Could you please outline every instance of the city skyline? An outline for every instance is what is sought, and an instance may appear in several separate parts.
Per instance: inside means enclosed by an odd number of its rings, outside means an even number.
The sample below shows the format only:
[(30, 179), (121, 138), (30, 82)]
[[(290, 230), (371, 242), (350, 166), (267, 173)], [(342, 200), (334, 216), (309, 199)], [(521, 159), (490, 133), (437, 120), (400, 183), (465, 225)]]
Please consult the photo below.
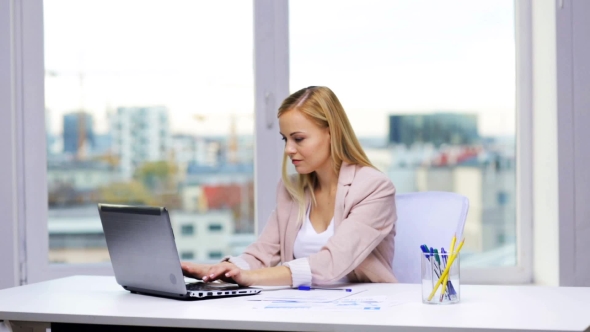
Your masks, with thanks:
[[(360, 9), (356, 2), (340, 1), (336, 7), (329, 1), (313, 2), (313, 12), (306, 11), (312, 4), (307, 1), (290, 2), (290, 26), (291, 90), (308, 85), (328, 85), (338, 94), (358, 135), (385, 134), (388, 114), (409, 114), (435, 111), (476, 112), (480, 115), (480, 130), (483, 135), (513, 135), (515, 122), (514, 101), (514, 34), (512, 1), (450, 1), (443, 3), (419, 1), (365, 2)], [(82, 109), (95, 115), (97, 134), (106, 132), (106, 111), (127, 106), (164, 106), (170, 109), (171, 130), (182, 133), (225, 134), (229, 127), (227, 114), (241, 114), (236, 128), (238, 133), (252, 133), (254, 128), (252, 113), (254, 105), (253, 66), (253, 34), (252, 1), (231, 2), (231, 10), (227, 10), (227, 2), (205, 2), (69, 1), (45, 2), (46, 103), (53, 133), (61, 133), (61, 114)], [(194, 114), (216, 114), (205, 122), (195, 120)], [(78, 14), (64, 16), (64, 8)], [(336, 15), (322, 15), (334, 9)], [(128, 25), (131, 12), (134, 24)]]

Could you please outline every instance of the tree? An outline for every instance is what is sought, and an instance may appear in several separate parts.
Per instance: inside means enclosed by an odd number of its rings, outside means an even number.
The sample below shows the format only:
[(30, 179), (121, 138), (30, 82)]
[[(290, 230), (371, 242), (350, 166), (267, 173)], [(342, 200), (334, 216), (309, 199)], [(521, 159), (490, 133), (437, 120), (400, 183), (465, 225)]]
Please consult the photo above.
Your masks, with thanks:
[(156, 199), (152, 194), (141, 182), (135, 181), (127, 182), (112, 183), (106, 187), (100, 188), (100, 201), (108, 203), (134, 205), (158, 205)]
[(136, 169), (134, 177), (139, 181), (140, 181), (148, 188), (152, 190), (162, 191), (174, 187), (174, 178), (177, 172), (177, 167), (175, 164), (164, 161), (157, 161), (155, 162), (146, 162)]

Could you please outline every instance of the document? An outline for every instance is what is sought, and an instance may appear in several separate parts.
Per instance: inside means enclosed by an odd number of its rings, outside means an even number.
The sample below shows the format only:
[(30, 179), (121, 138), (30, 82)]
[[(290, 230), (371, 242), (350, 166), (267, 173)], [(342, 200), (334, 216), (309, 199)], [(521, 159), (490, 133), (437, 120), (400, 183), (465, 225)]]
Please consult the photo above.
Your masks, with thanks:
[(374, 297), (348, 297), (330, 302), (302, 302), (294, 301), (290, 302), (286, 301), (265, 301), (254, 303), (254, 309), (264, 309), (268, 310), (279, 309), (285, 309), (290, 310), (294, 309), (305, 310), (313, 309), (314, 310), (337, 311), (382, 311), (394, 306), (403, 304), (405, 302), (385, 296), (376, 296)]
[(306, 291), (295, 289), (265, 289), (258, 295), (250, 299), (250, 301), (263, 301), (286, 302), (313, 303), (331, 302), (361, 293), (367, 289), (353, 287), (348, 289), (351, 291), (330, 289), (331, 290), (314, 289)]

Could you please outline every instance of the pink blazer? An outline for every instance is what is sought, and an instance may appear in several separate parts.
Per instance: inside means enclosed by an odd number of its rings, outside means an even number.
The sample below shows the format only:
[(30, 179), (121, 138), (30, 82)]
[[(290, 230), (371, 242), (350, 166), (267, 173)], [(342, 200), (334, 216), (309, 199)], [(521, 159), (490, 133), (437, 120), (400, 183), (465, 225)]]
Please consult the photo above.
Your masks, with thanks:
[[(395, 187), (386, 175), (373, 168), (343, 163), (339, 174), (334, 216), (335, 229), (334, 234), (320, 251), (308, 257), (311, 270), (313, 284), (328, 284), (339, 280), (345, 276), (352, 282), (369, 282), (392, 283), (397, 282), (392, 270), (392, 263), (394, 252), (395, 223), (397, 219), (395, 201)], [(240, 257), (248, 263), (251, 269), (274, 266), (294, 260), (294, 242), (302, 223), (297, 221), (299, 208), (297, 202), (293, 200), (280, 180), (277, 191), (277, 205), (257, 241), (250, 245)], [(309, 203), (310, 197), (308, 193), (307, 198)]]

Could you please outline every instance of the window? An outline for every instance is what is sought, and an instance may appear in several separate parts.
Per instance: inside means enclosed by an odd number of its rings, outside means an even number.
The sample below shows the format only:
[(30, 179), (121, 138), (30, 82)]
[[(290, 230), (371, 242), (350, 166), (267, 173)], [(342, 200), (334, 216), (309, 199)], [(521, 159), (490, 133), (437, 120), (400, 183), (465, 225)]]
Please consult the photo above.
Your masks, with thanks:
[(360, 141), (373, 164), (391, 178), (399, 193), (432, 190), (457, 192), (470, 198), (470, 209), (464, 232), (466, 240), (462, 253), (462, 267), (481, 266), (492, 267), (517, 265), (516, 206), (515, 53), (514, 4), (512, 0), (464, 1), (302, 1), (289, 1), (290, 65), (290, 81), (291, 93), (309, 85), (326, 85), (339, 96)]
[[(451, 70), (457, 68), (449, 61), (447, 44), (455, 40), (451, 38), (434, 41), (435, 46), (428, 49), (433, 40), (413, 39), (414, 44), (404, 50), (399, 47), (400, 43), (384, 43), (397, 37), (386, 24), (406, 24), (408, 20), (394, 20), (386, 14), (388, 6), (399, 6), (399, 12), (413, 6), (415, 2), (395, 1), (370, 1), (365, 3), (346, 1), (313, 3), (314, 11), (305, 13), (302, 7), (312, 4), (304, 0), (290, 1), (291, 18), (287, 12), (286, 2), (269, 2), (217, 1), (204, 2), (178, 1), (171, 4), (167, 2), (151, 2), (146, 5), (146, 14), (139, 18), (132, 14), (138, 6), (144, 7), (144, 2), (132, 0), (118, 1), (100, 1), (90, 0), (76, 1), (52, 0), (44, 3), (34, 2), (22, 7), (22, 15), (14, 15), (14, 27), (23, 27), (0, 31), (3, 47), (10, 40), (24, 43), (22, 49), (17, 47), (15, 59), (1, 59), (7, 68), (12, 68), (15, 74), (7, 78), (0, 78), (3, 87), (11, 87), (15, 78), (17, 82), (26, 76), (26, 84), (17, 84), (13, 100), (3, 104), (15, 103), (17, 128), (15, 139), (4, 130), (0, 135), (13, 143), (13, 151), (21, 151), (27, 161), (26, 167), (22, 167), (19, 155), (9, 157), (11, 162), (6, 165), (17, 165), (22, 174), (17, 174), (17, 180), (25, 183), (23, 191), (9, 206), (17, 206), (22, 212), (26, 203), (26, 234), (27, 269), (24, 282), (35, 282), (63, 276), (84, 273), (103, 274), (112, 273), (107, 264), (70, 264), (78, 262), (77, 257), (82, 257), (85, 263), (102, 262), (102, 258), (96, 256), (75, 255), (82, 252), (68, 238), (77, 239), (73, 234), (60, 230), (59, 224), (79, 217), (86, 222), (83, 227), (90, 229), (100, 228), (98, 217), (89, 215), (90, 209), (85, 210), (87, 214), (75, 212), (101, 199), (96, 190), (81, 191), (80, 183), (67, 167), (59, 169), (60, 163), (92, 168), (92, 182), (112, 183), (113, 202), (128, 197), (130, 202), (137, 199), (138, 204), (154, 197), (142, 196), (141, 186), (127, 187), (121, 186), (121, 173), (130, 174), (133, 180), (140, 176), (144, 176), (143, 188), (160, 185), (163, 190), (158, 191), (158, 204), (183, 207), (170, 209), (175, 233), (181, 233), (180, 225), (194, 222), (196, 216), (220, 211), (229, 215), (233, 223), (223, 223), (223, 232), (215, 234), (214, 238), (223, 238), (233, 244), (222, 251), (237, 254), (255, 238), (253, 220), (253, 202), (254, 182), (246, 179), (252, 179), (255, 158), (257, 174), (265, 174), (255, 180), (257, 196), (256, 204), (258, 213), (256, 229), (260, 231), (274, 206), (274, 199), (261, 193), (275, 192), (277, 181), (280, 177), (280, 158), (282, 154), (282, 144), (277, 138), (276, 119), (274, 113), (283, 96), (288, 95), (290, 83), (293, 90), (309, 84), (321, 84), (329, 86), (340, 96), (359, 135), (373, 162), (381, 168), (391, 164), (391, 154), (383, 153), (379, 148), (397, 139), (389, 134), (389, 126), (394, 127), (398, 121), (386, 116), (374, 121), (375, 111), (384, 108), (388, 111), (399, 111), (398, 105), (388, 104), (388, 100), (405, 101), (401, 107), (410, 113), (419, 104), (421, 112), (429, 105), (433, 108), (443, 105), (445, 111), (452, 110), (445, 104), (428, 103), (432, 100), (450, 100), (458, 94), (465, 96), (465, 101), (481, 99), (481, 93), (496, 91), (504, 93), (512, 88), (510, 82), (497, 89), (480, 89), (474, 96), (470, 88), (478, 85), (476, 75), (461, 76)], [(467, 11), (479, 6), (489, 11), (478, 16), (464, 15), (454, 20), (453, 14), (439, 15), (444, 12), (435, 6), (453, 6), (459, 3), (455, 0), (446, 0), (436, 4), (418, 2), (421, 6), (418, 11), (408, 11), (407, 18), (418, 17), (423, 25), (404, 25), (402, 30), (416, 30), (420, 38), (427, 38), (431, 31), (443, 33), (450, 27), (458, 31), (463, 19), (472, 18), (472, 24), (510, 20), (512, 16), (504, 14), (511, 9), (506, 1), (475, 2), (465, 1), (460, 3)], [(506, 190), (504, 213), (496, 213), (495, 217), (487, 220), (494, 229), (488, 236), (489, 243), (501, 244), (512, 258), (517, 245), (519, 255), (530, 248), (520, 246), (522, 233), (530, 238), (531, 229), (523, 226), (522, 220), (515, 220), (520, 236), (512, 236), (515, 226), (509, 222), (517, 199), (530, 203), (518, 207), (522, 211), (532, 204), (532, 197)], [(403, 123), (416, 123), (415, 130), (400, 134), (397, 140), (401, 141), (408, 135), (416, 137), (415, 141), (434, 140), (433, 147), (447, 139), (451, 147), (464, 141), (469, 142), (470, 132), (456, 123), (459, 135), (440, 129), (441, 124), (450, 123), (430, 116), (430, 121), (409, 119)], [(459, 48), (464, 54), (473, 55), (464, 65), (473, 67), (473, 62), (488, 58), (477, 52), (489, 42), (498, 46), (504, 43), (505, 37), (495, 39), (489, 36), (507, 36), (505, 28), (514, 29), (507, 23), (503, 28), (483, 31), (472, 30), (472, 40), (482, 40), (481, 44), (472, 44), (472, 48)], [(387, 64), (385, 60), (395, 61), (413, 58), (417, 61), (423, 61), (426, 56), (435, 53), (448, 62), (434, 63), (420, 71), (420, 66), (409, 67), (384, 65), (380, 70), (387, 79), (388, 84), (378, 84), (371, 66)], [(147, 164), (143, 161), (153, 157), (154, 151), (166, 157), (163, 164), (172, 159), (172, 169), (178, 172), (199, 175), (185, 178), (175, 177), (180, 182), (174, 187), (162, 186), (163, 181), (158, 176), (161, 164)], [(133, 120), (127, 117), (132, 111), (119, 115), (119, 108), (165, 108), (159, 127), (151, 128), (149, 119), (140, 122), (145, 129), (138, 128)], [(526, 162), (529, 148), (526, 144), (514, 158), (495, 164), (498, 170), (515, 169), (517, 160), (522, 170), (516, 177), (516, 182), (525, 181), (524, 190), (531, 187), (532, 179), (524, 181), (521, 175), (531, 173), (532, 163)], [(474, 66), (478, 70), (482, 67), (486, 76), (490, 66), (499, 69), (490, 76), (496, 81), (513, 57), (505, 58), (498, 48), (489, 51), (497, 56), (483, 66)], [(74, 135), (69, 142), (78, 138), (79, 143), (67, 156), (64, 152), (64, 118), (65, 114), (75, 114)], [(235, 216), (235, 205), (228, 205), (218, 198), (234, 190), (237, 184), (248, 198), (239, 210), (244, 211), (239, 219)], [(397, 155), (404, 157), (397, 161), (401, 175), (405, 167), (410, 172), (416, 172), (414, 159), (425, 157), (414, 150), (400, 148), (405, 155), (396, 150)], [(437, 94), (425, 96), (425, 92), (412, 100), (420, 100), (420, 104), (409, 103), (403, 90), (434, 86), (443, 87)], [(418, 182), (416, 178), (400, 176), (392, 179), (400, 192), (409, 191)], [(510, 125), (511, 117), (503, 123), (508, 129), (505, 136), (509, 147), (511, 137), (518, 136), (522, 144), (522, 126), (516, 130)], [(458, 77), (472, 83), (465, 90), (459, 89), (444, 93), (448, 82), (456, 82)], [(517, 24), (520, 38), (525, 39), (517, 44), (525, 46), (530, 39), (530, 25)], [(230, 158), (227, 147), (233, 132), (237, 133), (239, 152)], [(447, 73), (447, 82), (429, 80), (429, 69), (439, 69)], [(528, 104), (530, 97), (525, 93), (525, 101), (519, 101), (519, 116), (525, 115), (525, 122), (530, 119)], [(100, 250), (106, 253), (104, 243), (100, 249), (100, 234), (85, 232), (81, 234), (87, 236), (88, 242), (98, 244)], [(168, 102), (172, 100), (190, 100), (192, 108), (184, 111)], [(429, 179), (428, 172), (422, 172), (419, 178), (422, 188), (431, 188), (434, 184)], [(334, 15), (347, 19), (352, 31), (345, 31), (334, 21)], [(151, 144), (157, 147), (174, 147), (165, 151), (158, 148), (146, 150), (134, 140), (146, 137), (145, 145)], [(527, 21), (523, 17), (530, 14), (530, 4), (516, 2), (516, 8), (525, 8), (517, 18)], [(530, 256), (519, 256), (519, 264), (524, 260), (529, 276), (516, 282), (530, 281)], [(114, 34), (125, 36), (133, 35), (135, 42), (132, 47), (118, 40)], [(481, 259), (485, 251), (473, 252), (472, 257), (485, 266), (497, 266), (498, 260), (491, 265)], [(488, 270), (476, 273), (482, 278), (471, 280), (498, 282), (499, 277), (489, 278)], [(482, 135), (479, 125), (484, 122), (488, 125), (500, 122), (497, 118), (478, 118), (478, 134)], [(252, 114), (256, 100), (256, 144), (252, 135)], [(244, 166), (236, 167), (226, 166), (236, 157), (240, 160), (251, 160)], [(217, 243), (210, 243), (202, 249), (200, 258), (206, 258)], [(195, 241), (188, 241), (179, 248), (180, 253), (192, 250)], [(526, 71), (519, 80), (518, 87), (529, 84), (530, 78)], [(131, 165), (127, 169), (123, 167), (94, 169), (92, 165)], [(530, 48), (528, 53), (519, 53), (520, 63), (530, 63)], [(351, 93), (343, 86), (352, 81), (357, 82), (355, 88), (362, 88)], [(219, 170), (236, 172), (235, 176), (221, 178), (217, 175)], [(47, 160), (38, 151), (43, 141), (47, 141)], [(49, 205), (46, 193), (38, 190), (38, 183), (48, 183)], [(144, 131), (150, 127), (151, 135), (130, 135), (131, 130)], [(343, 14), (352, 7), (358, 9), (353, 20)], [(426, 21), (438, 22), (441, 16), (447, 18), (433, 30)], [(321, 39), (313, 34), (331, 28), (326, 38)], [(362, 106), (348, 98), (355, 94), (362, 96)], [(436, 129), (439, 136), (427, 138), (428, 127)], [(172, 24), (160, 23), (162, 17), (166, 15), (175, 19)], [(486, 202), (500, 202), (494, 195), (485, 195)], [(190, 76), (191, 84), (179, 84), (185, 76)], [(518, 280), (502, 272), (501, 280)], [(171, 88), (178, 88), (172, 99), (167, 99)], [(252, 61), (256, 75), (256, 88), (254, 88), (252, 73)], [(407, 52), (417, 48), (426, 50), (413, 55)], [(62, 14), (74, 9), (77, 15), (72, 17)], [(127, 94), (126, 98), (117, 97), (117, 92), (124, 90)], [(198, 224), (207, 224), (211, 216), (205, 216)], [(66, 247), (59, 257), (52, 250)], [(141, 93), (127, 93), (138, 87), (143, 87)], [(324, 17), (326, 24), (321, 24), (315, 13)], [(302, 24), (306, 13), (309, 18), (308, 27)], [(376, 135), (367, 135), (371, 128), (367, 128), (370, 122)], [(4, 174), (11, 174), (12, 166), (6, 166)], [(425, 112), (416, 115), (427, 116), (440, 112)], [(500, 263), (509, 267), (510, 261), (503, 258)], [(113, 23), (105, 28), (102, 22), (106, 19)], [(519, 212), (519, 218), (524, 214), (530, 217), (531, 211)], [(27, 100), (26, 107), (19, 105), (18, 100)], [(403, 72), (406, 68), (412, 70), (413, 76)], [(26, 126), (19, 122), (19, 117), (27, 120)], [(66, 263), (58, 267), (50, 264), (54, 262)], [(388, 45), (393, 45), (398, 48), (392, 53)], [(528, 128), (529, 135), (524, 135), (530, 144), (531, 132)], [(375, 34), (367, 33), (368, 29), (378, 30)], [(291, 61), (291, 77), (289, 78), (289, 57)], [(87, 26), (101, 27), (101, 31), (92, 29)], [(384, 29), (373, 29), (380, 23)], [(411, 78), (400, 83), (400, 77)], [(367, 49), (366, 53), (359, 56), (358, 52)], [(229, 101), (220, 106), (218, 100)], [(206, 61), (199, 61), (199, 56), (206, 57)], [(180, 192), (184, 193), (180, 201), (177, 196)], [(309, 51), (311, 46), (318, 48), (313, 52)], [(255, 143), (258, 153), (252, 153)], [(479, 111), (469, 108), (466, 113)], [(326, 8), (330, 6), (336, 10), (331, 12)], [(43, 118), (41, 112), (45, 112), (47, 123)], [(376, 87), (367, 93), (368, 86)], [(175, 117), (181, 114), (185, 115), (179, 120)], [(255, 39), (251, 34), (253, 24)], [(430, 72), (440, 77), (440, 72)], [(467, 119), (463, 122), (468, 125), (471, 120)], [(198, 159), (204, 163), (190, 162)], [(207, 27), (194, 26), (202, 23)], [(177, 129), (191, 127), (186, 131)], [(15, 270), (10, 276), (19, 274)], [(93, 22), (101, 17), (101, 22)], [(231, 47), (230, 52), (223, 47)], [(71, 213), (67, 218), (63, 213)], [(59, 221), (53, 218), (66, 218)], [(182, 20), (185, 15), (192, 16)], [(230, 7), (237, 10), (227, 11)], [(148, 42), (150, 51), (146, 51)], [(86, 155), (86, 159), (77, 157)], [(9, 225), (9, 234), (13, 233)], [(38, 91), (45, 91), (43, 96)], [(497, 105), (493, 100), (490, 105)], [(179, 237), (177, 243), (183, 240)], [(133, 89), (127, 90), (130, 85)]]
[(219, 224), (210, 224), (209, 227), (208, 226), (210, 232), (221, 232), (223, 228), (223, 226)]
[(194, 226), (192, 225), (182, 225), (181, 228), (181, 234), (184, 235), (193, 235), (194, 233)]
[(210, 260), (215, 260), (223, 258), (223, 253), (220, 251), (210, 251), (208, 255)]
[[(90, 263), (103, 262), (108, 255), (95, 203), (165, 206), (172, 211), (172, 224), (221, 211), (230, 211), (233, 232), (223, 233), (224, 241), (230, 244), (235, 233), (254, 233), (253, 147), (254, 118), (253, 33), (253, 2), (236, 0), (218, 1), (153, 1), (148, 3), (138, 0), (53, 0), (44, 2), (45, 102), (48, 142), (57, 142), (48, 147), (47, 163), (49, 206), (49, 262)], [(77, 245), (81, 240), (95, 238), (92, 250), (102, 254), (83, 255), (88, 250)], [(192, 225), (182, 224), (180, 234), (199, 236)], [(203, 242), (197, 240), (181, 244), (187, 253)], [(51, 180), (70, 175), (72, 181), (59, 182)], [(218, 153), (209, 153), (213, 147), (218, 147)], [(212, 231), (221, 231), (221, 225), (216, 225)], [(60, 233), (52, 233), (63, 227), (68, 228)], [(92, 174), (91, 178), (84, 180), (83, 174)], [(137, 15), (137, 8), (141, 8), (142, 15)]]
[(186, 260), (194, 259), (194, 253), (190, 251), (186, 252), (187, 251), (183, 252), (182, 252), (180, 256), (181, 259)]

